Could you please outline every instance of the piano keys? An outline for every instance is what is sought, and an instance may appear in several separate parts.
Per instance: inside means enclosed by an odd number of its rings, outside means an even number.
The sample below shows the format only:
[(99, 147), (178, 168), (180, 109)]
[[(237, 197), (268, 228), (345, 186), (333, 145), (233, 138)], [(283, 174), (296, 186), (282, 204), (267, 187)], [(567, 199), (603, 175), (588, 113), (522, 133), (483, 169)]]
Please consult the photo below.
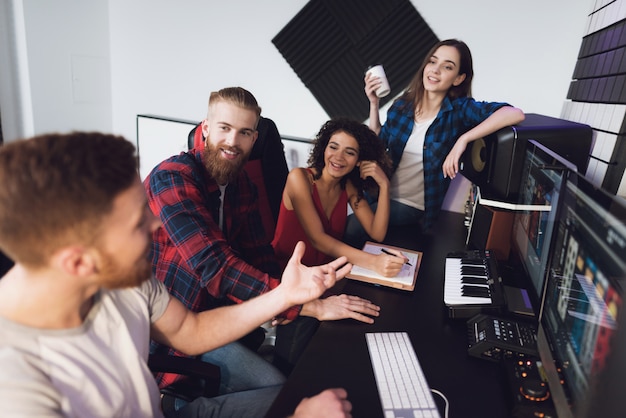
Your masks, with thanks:
[(447, 308), (449, 317), (454, 318), (468, 318), (482, 312), (495, 313), (500, 313), (505, 304), (501, 278), (498, 272), (495, 256), (488, 250), (469, 250), (458, 252), (450, 253), (446, 259), (444, 286), (444, 303)]

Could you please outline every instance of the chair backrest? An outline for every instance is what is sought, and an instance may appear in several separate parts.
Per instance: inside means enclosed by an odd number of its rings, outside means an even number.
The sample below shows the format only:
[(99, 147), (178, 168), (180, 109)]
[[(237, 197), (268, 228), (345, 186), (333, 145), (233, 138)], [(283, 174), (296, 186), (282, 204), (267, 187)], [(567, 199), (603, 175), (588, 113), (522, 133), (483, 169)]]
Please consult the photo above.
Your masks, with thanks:
[[(273, 236), (280, 207), (280, 203), (288, 172), (288, 168), (284, 152), (284, 148), (280, 134), (274, 122), (270, 118), (260, 117), (257, 129), (259, 134), (251, 152), (249, 160), (244, 167), (250, 179), (257, 187), (259, 198), (259, 207), (265, 230), (271, 240)], [(188, 146), (192, 149), (205, 142), (200, 124), (191, 130), (188, 136)]]
[(12, 260), (7, 257), (4, 253), (0, 251), (0, 278), (4, 276), (12, 267), (14, 264)]

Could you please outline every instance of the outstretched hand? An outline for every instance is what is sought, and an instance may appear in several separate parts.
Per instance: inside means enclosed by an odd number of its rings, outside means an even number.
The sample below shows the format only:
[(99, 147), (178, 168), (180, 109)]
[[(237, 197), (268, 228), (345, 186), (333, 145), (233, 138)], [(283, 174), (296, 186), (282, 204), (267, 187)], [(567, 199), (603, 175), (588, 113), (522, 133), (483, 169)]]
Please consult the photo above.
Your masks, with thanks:
[(305, 266), (301, 262), (305, 249), (305, 244), (301, 241), (298, 242), (290, 259), (282, 275), (281, 285), (284, 289), (292, 305), (296, 305), (303, 304), (318, 298), (328, 289), (332, 287), (337, 281), (345, 277), (350, 271), (352, 266), (344, 255), (325, 265), (309, 267)]

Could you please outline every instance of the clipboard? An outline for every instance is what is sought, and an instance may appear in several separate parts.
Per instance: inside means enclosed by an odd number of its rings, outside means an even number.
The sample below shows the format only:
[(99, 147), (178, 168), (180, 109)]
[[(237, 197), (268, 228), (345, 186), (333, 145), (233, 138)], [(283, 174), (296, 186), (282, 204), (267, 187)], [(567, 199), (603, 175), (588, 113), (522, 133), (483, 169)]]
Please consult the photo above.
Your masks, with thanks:
[(414, 288), (419, 269), (422, 259), (423, 253), (421, 252), (374, 242), (367, 241), (362, 250), (369, 253), (379, 255), (383, 249), (393, 249), (402, 252), (408, 259), (409, 264), (405, 264), (397, 276), (393, 277), (386, 277), (381, 275), (374, 271), (355, 265), (352, 268), (350, 272), (346, 277), (350, 279), (361, 281), (408, 291), (412, 291)]

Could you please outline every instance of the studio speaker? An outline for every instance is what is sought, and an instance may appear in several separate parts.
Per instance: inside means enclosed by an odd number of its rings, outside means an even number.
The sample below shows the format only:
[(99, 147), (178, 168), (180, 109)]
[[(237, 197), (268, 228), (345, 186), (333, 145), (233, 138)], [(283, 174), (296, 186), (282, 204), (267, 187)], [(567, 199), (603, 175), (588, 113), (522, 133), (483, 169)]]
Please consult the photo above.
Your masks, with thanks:
[(493, 141), (489, 140), (487, 143), (484, 138), (480, 138), (471, 142), (462, 156), (459, 163), (461, 173), (475, 184), (487, 184), (489, 177), (489, 170), (491, 169), (491, 165), (493, 149)]
[(491, 134), (470, 143), (459, 160), (459, 170), (462, 175), (481, 188), (481, 194), (493, 199), (516, 203), (518, 198), (524, 159), (528, 140), (535, 140), (575, 165), (579, 172), (585, 172), (587, 167), (591, 150), (593, 132), (590, 126), (578, 123), (536, 114), (526, 114), (525, 120), (517, 125), (505, 127)]

